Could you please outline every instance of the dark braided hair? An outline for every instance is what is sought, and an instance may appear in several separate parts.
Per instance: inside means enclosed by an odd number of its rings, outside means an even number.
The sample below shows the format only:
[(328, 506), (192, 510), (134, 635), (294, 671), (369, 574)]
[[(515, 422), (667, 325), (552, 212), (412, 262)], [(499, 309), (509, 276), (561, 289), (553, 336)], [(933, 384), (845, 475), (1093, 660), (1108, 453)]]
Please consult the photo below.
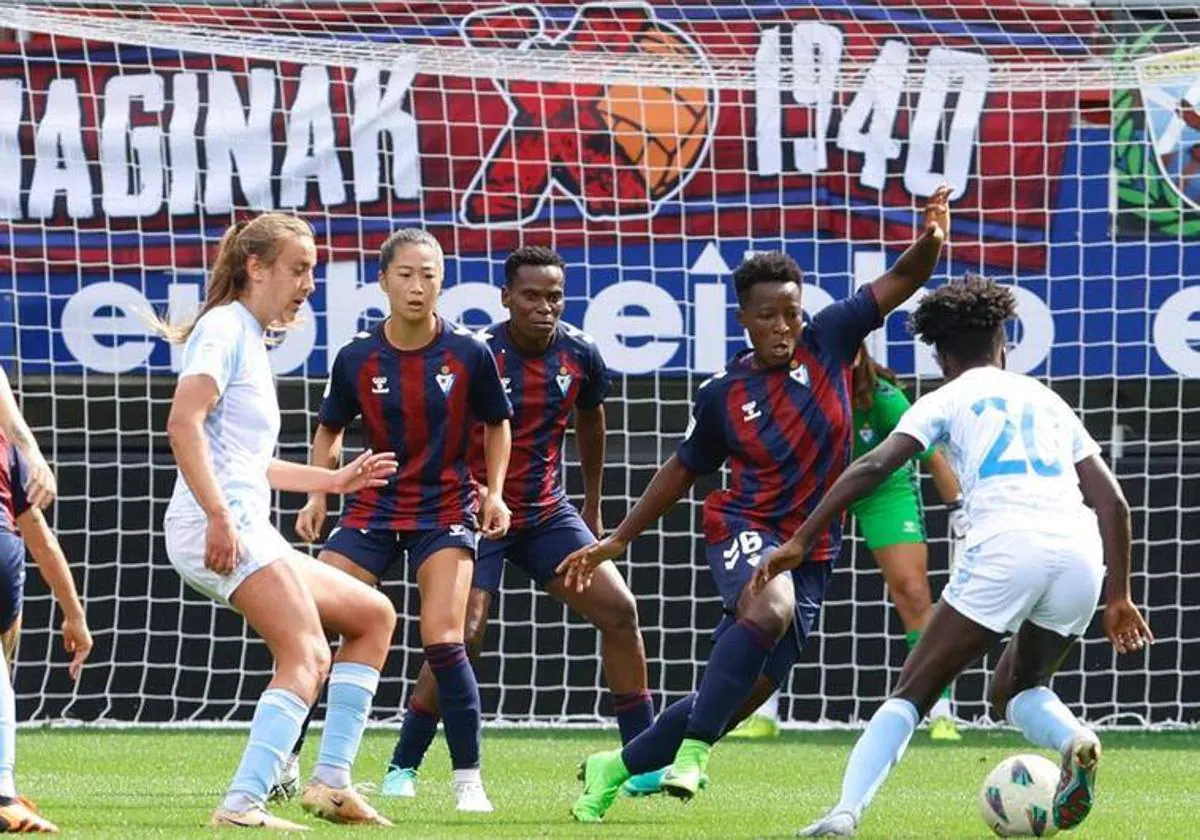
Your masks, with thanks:
[(978, 275), (970, 274), (949, 283), (926, 295), (918, 305), (909, 320), (910, 331), (923, 342), (934, 346), (940, 354), (951, 356), (960, 361), (980, 361), (989, 359), (996, 347), (1004, 341), (1004, 324), (1016, 316), (1016, 301), (1011, 289)]

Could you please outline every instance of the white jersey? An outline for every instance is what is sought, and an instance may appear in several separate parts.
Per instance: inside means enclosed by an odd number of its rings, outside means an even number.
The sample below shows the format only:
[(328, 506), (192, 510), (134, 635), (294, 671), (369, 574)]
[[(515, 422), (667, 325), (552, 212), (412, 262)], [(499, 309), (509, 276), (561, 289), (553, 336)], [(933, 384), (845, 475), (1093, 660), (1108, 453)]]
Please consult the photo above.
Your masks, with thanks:
[[(208, 375), (216, 383), (220, 398), (203, 423), (216, 480), (234, 516), (239, 522), (268, 521), (271, 508), (271, 493), (267, 472), (276, 450), (280, 427), (280, 414), (274, 377), (271, 371), (262, 326), (243, 304), (237, 302), (213, 308), (197, 321), (184, 347), (180, 379), (194, 375)], [(178, 474), (166, 518), (197, 518), (205, 515), (182, 475)]]
[(941, 444), (959, 480), (970, 524), (967, 545), (974, 545), (996, 534), (1011, 531), (1031, 531), (1068, 536), (1097, 534), (1096, 517), (1084, 503), (1074, 465), (1101, 451), (1070, 407), (1049, 388), (1029, 377), (989, 366), (974, 368), (917, 401), (901, 418), (895, 430), (916, 439), (922, 448)]

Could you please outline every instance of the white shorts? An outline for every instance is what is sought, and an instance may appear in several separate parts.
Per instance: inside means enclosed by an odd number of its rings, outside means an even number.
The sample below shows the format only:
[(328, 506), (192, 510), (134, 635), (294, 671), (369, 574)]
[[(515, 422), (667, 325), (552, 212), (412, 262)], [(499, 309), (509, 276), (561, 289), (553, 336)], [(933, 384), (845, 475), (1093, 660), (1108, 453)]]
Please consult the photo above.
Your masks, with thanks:
[(205, 567), (205, 540), (207, 520), (203, 518), (167, 518), (164, 522), (166, 548), (170, 562), (186, 583), (201, 593), (226, 605), (235, 591), (250, 575), (276, 561), (285, 559), (294, 551), (284, 537), (267, 521), (252, 521), (237, 526), (240, 544), (239, 559), (232, 572), (226, 576), (219, 575)]
[(958, 558), (942, 597), (954, 609), (974, 622), (998, 633), (1015, 632), (1025, 620), (1063, 636), (1079, 636), (1086, 630), (1096, 609), (1103, 583), (1104, 573), (1102, 544), (1098, 532), (1070, 537), (1045, 533), (1012, 531), (997, 534), (965, 549)]

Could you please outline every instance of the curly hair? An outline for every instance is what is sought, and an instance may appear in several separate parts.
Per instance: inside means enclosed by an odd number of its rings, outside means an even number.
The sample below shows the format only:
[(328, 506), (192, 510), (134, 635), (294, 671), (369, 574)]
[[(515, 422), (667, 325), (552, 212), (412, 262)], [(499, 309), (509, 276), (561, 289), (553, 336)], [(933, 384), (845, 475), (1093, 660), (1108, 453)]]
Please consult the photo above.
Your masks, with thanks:
[(513, 251), (506, 260), (504, 266), (504, 272), (506, 285), (511, 287), (517, 277), (519, 270), (524, 266), (537, 267), (556, 267), (565, 273), (566, 263), (562, 256), (552, 249), (540, 246), (522, 246)]
[(910, 331), (923, 342), (934, 346), (938, 352), (962, 360), (985, 360), (1004, 337), (1004, 324), (1016, 316), (1016, 300), (1010, 288), (978, 275), (968, 274), (959, 280), (953, 281), (926, 295), (916, 307), (909, 320)]
[(799, 285), (803, 282), (804, 272), (792, 257), (781, 251), (762, 251), (754, 254), (743, 261), (733, 273), (736, 296), (740, 306), (744, 306), (750, 289), (759, 283), (772, 282), (782, 283), (793, 282)]

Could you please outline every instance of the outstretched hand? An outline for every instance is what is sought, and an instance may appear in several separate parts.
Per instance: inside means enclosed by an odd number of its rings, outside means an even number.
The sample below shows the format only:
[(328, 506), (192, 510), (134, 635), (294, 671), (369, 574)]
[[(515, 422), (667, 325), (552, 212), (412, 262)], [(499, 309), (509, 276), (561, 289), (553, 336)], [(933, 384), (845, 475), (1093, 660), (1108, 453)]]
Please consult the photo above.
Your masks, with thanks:
[(576, 592), (583, 592), (590, 586), (594, 575), (595, 568), (604, 562), (620, 556), (626, 548), (625, 542), (608, 537), (589, 546), (577, 550), (566, 557), (555, 570), (564, 577), (564, 584), (568, 590), (574, 588)]
[(333, 473), (329, 492), (340, 494), (350, 494), (364, 488), (378, 488), (386, 485), (390, 477), (395, 474), (398, 468), (398, 460), (393, 452), (374, 453), (368, 448), (350, 463)]
[(953, 188), (948, 184), (941, 184), (929, 198), (925, 208), (924, 219), (925, 232), (940, 240), (948, 238), (950, 230), (950, 220), (949, 199)]
[(1134, 652), (1142, 649), (1147, 645), (1153, 643), (1154, 638), (1145, 620), (1137, 608), (1129, 599), (1125, 598), (1108, 603), (1105, 609), (1102, 621), (1104, 633), (1119, 654)]
[(764, 590), (771, 580), (783, 572), (790, 571), (801, 565), (807, 552), (807, 546), (796, 541), (794, 537), (765, 556), (748, 585), (749, 597), (754, 597)]

